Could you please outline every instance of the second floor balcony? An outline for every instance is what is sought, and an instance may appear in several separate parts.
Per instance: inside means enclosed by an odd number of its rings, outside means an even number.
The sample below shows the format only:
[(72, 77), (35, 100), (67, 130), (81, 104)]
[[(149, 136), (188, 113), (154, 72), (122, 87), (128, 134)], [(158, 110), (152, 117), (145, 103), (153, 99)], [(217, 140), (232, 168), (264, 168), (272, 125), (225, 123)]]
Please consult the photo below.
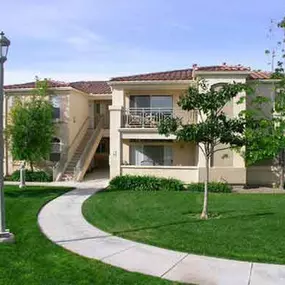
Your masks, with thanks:
[(185, 111), (180, 108), (129, 108), (123, 110), (122, 127), (125, 128), (157, 128), (159, 124), (163, 119), (168, 118), (180, 118), (184, 124), (188, 123), (193, 124), (197, 123), (197, 111)]

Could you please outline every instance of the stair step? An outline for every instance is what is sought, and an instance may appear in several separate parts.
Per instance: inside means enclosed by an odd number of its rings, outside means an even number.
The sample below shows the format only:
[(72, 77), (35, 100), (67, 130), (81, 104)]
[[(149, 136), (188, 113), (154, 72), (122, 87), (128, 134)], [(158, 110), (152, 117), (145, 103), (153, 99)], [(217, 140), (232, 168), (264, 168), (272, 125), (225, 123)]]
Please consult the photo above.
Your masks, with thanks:
[(91, 138), (94, 132), (93, 128), (89, 130), (87, 130), (81, 141), (75, 150), (75, 151), (64, 172), (61, 178), (62, 181), (65, 181), (74, 180), (74, 170), (83, 153)]

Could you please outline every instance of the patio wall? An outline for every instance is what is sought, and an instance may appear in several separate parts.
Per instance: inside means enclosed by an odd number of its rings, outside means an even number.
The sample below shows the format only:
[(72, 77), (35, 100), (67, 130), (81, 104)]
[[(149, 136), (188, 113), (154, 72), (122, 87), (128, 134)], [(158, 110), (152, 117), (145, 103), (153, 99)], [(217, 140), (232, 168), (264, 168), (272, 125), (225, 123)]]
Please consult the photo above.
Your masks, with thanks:
[(171, 178), (175, 178), (181, 180), (186, 183), (197, 182), (198, 182), (199, 175), (198, 168), (196, 167), (180, 166), (171, 166), (173, 167), (165, 166), (133, 166), (128, 165), (124, 166), (121, 166), (121, 174), (124, 175), (148, 175), (160, 177)]

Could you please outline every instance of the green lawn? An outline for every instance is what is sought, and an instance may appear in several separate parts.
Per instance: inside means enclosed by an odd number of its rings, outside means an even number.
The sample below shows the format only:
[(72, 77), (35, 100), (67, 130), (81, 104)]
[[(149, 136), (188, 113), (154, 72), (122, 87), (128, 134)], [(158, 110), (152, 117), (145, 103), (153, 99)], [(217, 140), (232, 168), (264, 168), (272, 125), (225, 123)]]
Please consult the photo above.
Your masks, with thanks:
[(37, 215), (41, 207), (50, 200), (67, 191), (67, 189), (46, 187), (29, 187), (24, 190), (19, 190), (19, 188), (14, 186), (6, 186), (5, 189), (7, 216), (8, 227), (16, 236), (16, 244), (0, 244), (0, 285), (7, 285), (84, 285), (98, 284), (107, 285), (128, 284), (132, 285), (137, 284), (178, 284), (155, 278), (134, 273), (127, 272), (117, 268), (106, 265), (98, 261), (84, 258), (69, 252), (46, 239), (44, 235), (40, 232), (37, 222)]
[(122, 237), (162, 247), (186, 252), (212, 256), (224, 257), (242, 260), (276, 263), (285, 264), (285, 195), (277, 194), (211, 194), (209, 198), (209, 205), (212, 216), (210, 220), (204, 221), (199, 219), (203, 198), (203, 194), (186, 192), (164, 192), (104, 191), (93, 196), (83, 205), (83, 212), (87, 220), (102, 229)]

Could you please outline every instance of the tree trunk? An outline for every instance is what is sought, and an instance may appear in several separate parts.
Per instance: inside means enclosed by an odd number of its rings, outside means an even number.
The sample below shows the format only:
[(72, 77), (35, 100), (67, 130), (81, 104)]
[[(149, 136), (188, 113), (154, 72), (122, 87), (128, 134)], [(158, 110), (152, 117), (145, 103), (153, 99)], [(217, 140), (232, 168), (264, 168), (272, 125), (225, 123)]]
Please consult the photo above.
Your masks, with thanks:
[(33, 163), (34, 162), (30, 161), (30, 167), (32, 172), (34, 172), (34, 168)]
[(282, 164), (280, 174), (280, 183), (279, 188), (280, 190), (284, 190), (284, 167)]
[(209, 173), (209, 158), (206, 154), (205, 159), (206, 157), (206, 178), (204, 182), (204, 196), (203, 209), (200, 218), (203, 219), (208, 219), (208, 191)]

